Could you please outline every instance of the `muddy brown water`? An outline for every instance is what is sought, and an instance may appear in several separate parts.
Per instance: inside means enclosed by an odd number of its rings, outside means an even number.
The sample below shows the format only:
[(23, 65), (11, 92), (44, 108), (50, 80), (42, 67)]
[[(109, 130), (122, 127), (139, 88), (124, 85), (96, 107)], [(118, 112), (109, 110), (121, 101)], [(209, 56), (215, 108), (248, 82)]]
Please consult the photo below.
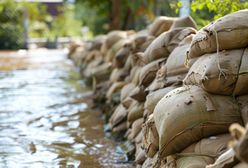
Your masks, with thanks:
[(127, 167), (133, 167), (129, 164), (118, 163), (125, 160), (125, 154), (116, 151), (116, 143), (106, 138), (103, 131), (103, 121), (99, 112), (90, 109), (91, 99), (92, 92), (84, 85), (84, 80), (80, 79), (79, 75), (71, 61), (67, 59), (66, 54), (64, 50), (54, 50), (38, 49), (40, 50), (9, 52), (0, 52), (0, 167), (8, 167), (12, 168), (25, 167), (40, 168), (67, 167), (71, 168), (76, 167), (89, 168), (112, 167), (122, 168)]

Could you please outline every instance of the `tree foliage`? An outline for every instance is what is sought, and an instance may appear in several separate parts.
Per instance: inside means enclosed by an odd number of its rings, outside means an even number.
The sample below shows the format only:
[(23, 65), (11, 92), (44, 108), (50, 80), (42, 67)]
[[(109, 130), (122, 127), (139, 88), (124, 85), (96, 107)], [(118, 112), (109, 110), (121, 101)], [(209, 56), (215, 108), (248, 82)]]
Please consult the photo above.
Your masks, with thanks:
[(232, 13), (239, 10), (248, 8), (248, 1), (244, 0), (192, 0), (191, 7), (191, 14), (197, 22), (201, 27), (212, 21), (217, 19), (227, 14)]

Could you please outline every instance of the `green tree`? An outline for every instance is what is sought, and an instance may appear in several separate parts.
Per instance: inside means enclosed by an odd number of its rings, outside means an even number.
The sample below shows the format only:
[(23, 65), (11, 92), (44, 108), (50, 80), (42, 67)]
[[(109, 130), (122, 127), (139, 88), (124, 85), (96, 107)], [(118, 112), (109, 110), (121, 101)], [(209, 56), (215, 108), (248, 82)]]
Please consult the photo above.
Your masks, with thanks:
[(212, 21), (217, 19), (227, 14), (232, 13), (239, 10), (248, 8), (248, 1), (244, 0), (192, 0), (191, 6), (191, 10), (192, 10), (191, 14), (200, 26), (201, 27)]

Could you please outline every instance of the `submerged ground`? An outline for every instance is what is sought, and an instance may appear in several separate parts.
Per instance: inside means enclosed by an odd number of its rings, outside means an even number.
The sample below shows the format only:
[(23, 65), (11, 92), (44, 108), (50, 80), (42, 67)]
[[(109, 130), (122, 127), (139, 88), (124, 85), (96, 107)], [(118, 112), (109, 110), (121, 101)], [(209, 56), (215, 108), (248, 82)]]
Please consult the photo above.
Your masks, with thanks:
[(85, 86), (71, 61), (67, 59), (65, 51), (61, 50), (54, 50), (38, 49), (40, 50), (12, 52), (0, 52), (0, 167), (33, 167), (37, 168), (42, 167), (80, 167), (87, 168), (110, 167), (131, 167), (128, 165), (116, 163), (118, 161), (125, 159), (123, 154), (116, 152), (115, 147), (116, 144), (105, 138), (103, 130), (103, 122), (99, 112), (90, 109), (90, 105), (91, 101), (90, 96), (92, 94)]

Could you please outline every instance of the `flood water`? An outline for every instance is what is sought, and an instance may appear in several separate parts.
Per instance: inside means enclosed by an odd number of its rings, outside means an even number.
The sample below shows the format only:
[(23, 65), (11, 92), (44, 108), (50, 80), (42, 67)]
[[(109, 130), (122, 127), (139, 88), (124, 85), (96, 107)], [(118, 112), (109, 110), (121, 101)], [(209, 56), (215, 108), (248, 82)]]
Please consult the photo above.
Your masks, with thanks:
[(61, 50), (52, 50), (38, 49), (40, 50), (12, 52), (0, 52), (0, 167), (6, 167), (15, 168), (22, 167), (43, 168), (64, 167), (69, 168), (78, 167), (87, 168), (110, 167), (129, 167), (131, 165), (119, 164), (115, 161), (125, 159), (124, 155), (116, 152), (114, 142), (105, 138), (103, 130), (103, 122), (101, 118), (100, 112), (91, 110), (91, 92), (84, 84), (71, 61), (67, 59), (65, 51)]

